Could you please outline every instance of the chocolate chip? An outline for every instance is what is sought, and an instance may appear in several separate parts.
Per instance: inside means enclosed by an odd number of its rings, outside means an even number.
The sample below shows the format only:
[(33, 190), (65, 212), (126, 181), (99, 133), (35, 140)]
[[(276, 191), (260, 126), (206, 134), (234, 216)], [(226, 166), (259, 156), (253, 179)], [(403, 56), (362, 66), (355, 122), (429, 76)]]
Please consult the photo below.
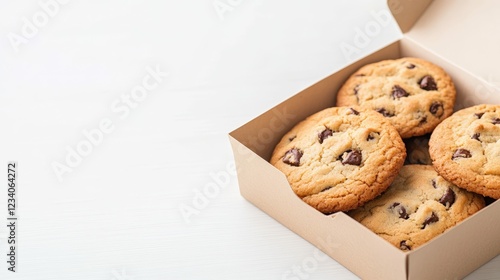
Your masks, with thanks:
[(300, 164), (300, 160), (303, 154), (304, 153), (300, 150), (296, 148), (293, 148), (288, 151), (285, 154), (282, 160), (283, 162), (288, 164), (292, 166), (299, 166)]
[(399, 202), (395, 202), (388, 208), (392, 209), (397, 206), (401, 204)]
[(430, 105), (429, 110), (430, 112), (434, 115), (439, 118), (440, 117), (444, 114), (444, 108), (442, 103), (440, 102), (434, 102)]
[(479, 133), (474, 133), (471, 137), (471, 139), (477, 140), (478, 141), (482, 141), (479, 139), (480, 135)]
[(369, 141), (375, 139), (375, 135), (379, 135), (379, 133), (377, 132), (371, 132), (367, 137), (367, 139), (365, 140)]
[(408, 220), (409, 216), (406, 211), (406, 210), (402, 205), (398, 211), (399, 217), (406, 220), (407, 218)]
[(427, 116), (424, 116), (420, 119), (419, 124), (423, 124), (427, 122)]
[(428, 75), (425, 75), (419, 82), (420, 88), (426, 90), (426, 91), (437, 90), (437, 86), (435, 81), (432, 76)]
[(400, 242), (400, 249), (406, 251), (412, 250), (411, 249), (411, 247), (410, 246), (406, 244), (406, 240), (404, 240)]
[(347, 154), (345, 158), (341, 157), (342, 161), (340, 162), (343, 164), (355, 165), (359, 166), (361, 163), (362, 159), (362, 155), (360, 151), (358, 150), (349, 150), (345, 152), (347, 153)]
[(426, 226), (432, 223), (434, 223), (438, 221), (439, 221), (439, 217), (433, 212), (432, 212), (431, 216), (425, 219), (425, 220), (423, 224), (421, 229), (425, 229)]
[(322, 132), (318, 134), (318, 139), (320, 144), (322, 144), (325, 139), (333, 135), (333, 131), (331, 129), (327, 128), (326, 129), (322, 131)]
[(360, 113), (356, 110), (352, 108), (350, 108), (350, 111), (355, 115), (359, 115)]
[(393, 99), (398, 99), (402, 97), (406, 97), (410, 95), (401, 87), (397, 85), (394, 85), (392, 89), (392, 95)]
[(415, 65), (414, 64), (410, 64), (405, 67), (409, 69), (414, 69), (415, 67)]
[(439, 200), (440, 203), (442, 204), (447, 208), (451, 207), (455, 201), (456, 196), (455, 195), (454, 191), (450, 188), (447, 189), (447, 190)]
[(479, 120), (484, 114), (484, 112), (479, 112), (481, 113), (476, 113), (474, 114)]
[(432, 179), (432, 182), (431, 180), (433, 188), (436, 189), (437, 188), (436, 181), (435, 179)]
[(288, 138), (290, 142), (294, 140), (297, 136), (296, 135)]
[(496, 125), (496, 124), (500, 124), (500, 118), (494, 118), (492, 121), (492, 123)]
[(409, 215), (407, 213), (406, 208), (399, 203), (400, 202), (395, 202), (388, 208), (391, 210), (397, 208), (397, 213), (399, 214), (399, 218), (405, 219), (405, 220), (409, 218)]
[(321, 190), (321, 192), (324, 192), (334, 187), (331, 186), (329, 186)]
[(356, 85), (354, 88), (354, 94), (357, 95), (359, 90), (359, 85)]
[(379, 108), (377, 109), (376, 110), (376, 111), (383, 115), (385, 117), (392, 117), (395, 115), (389, 112), (384, 108)]
[(470, 158), (471, 156), (471, 154), (469, 150), (460, 148), (456, 150), (452, 156), (452, 160), (456, 159), (457, 158)]

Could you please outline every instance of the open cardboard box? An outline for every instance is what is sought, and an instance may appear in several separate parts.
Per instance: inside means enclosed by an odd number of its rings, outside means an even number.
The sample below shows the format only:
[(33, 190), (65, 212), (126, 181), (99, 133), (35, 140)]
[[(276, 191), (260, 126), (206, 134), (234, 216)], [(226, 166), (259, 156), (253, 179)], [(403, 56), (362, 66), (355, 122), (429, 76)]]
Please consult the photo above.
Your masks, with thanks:
[(397, 2), (389, 0), (389, 8), (403, 32), (402, 38), (328, 76), (230, 133), (230, 139), (236, 163), (241, 194), (260, 209), (317, 247), (360, 277), (366, 279), (453, 279), (462, 278), (500, 253), (500, 201), (496, 201), (469, 218), (422, 246), (410, 252), (403, 252), (369, 230), (342, 212), (327, 216), (309, 206), (294, 194), (284, 175), (268, 162), (275, 146), (284, 134), (297, 123), (313, 113), (335, 105), (335, 93), (350, 74), (363, 65), (381, 60), (411, 56), (426, 59), (442, 67), (450, 74), (457, 88), (456, 109), (482, 103), (500, 104), (500, 89), (491, 83), (492, 77), (500, 81), (500, 68), (495, 60), (500, 49), (500, 37), (496, 30), (500, 23), (496, 12), (500, 7), (500, 2), (493, 0), (471, 1), (436, 0), (401, 0)]

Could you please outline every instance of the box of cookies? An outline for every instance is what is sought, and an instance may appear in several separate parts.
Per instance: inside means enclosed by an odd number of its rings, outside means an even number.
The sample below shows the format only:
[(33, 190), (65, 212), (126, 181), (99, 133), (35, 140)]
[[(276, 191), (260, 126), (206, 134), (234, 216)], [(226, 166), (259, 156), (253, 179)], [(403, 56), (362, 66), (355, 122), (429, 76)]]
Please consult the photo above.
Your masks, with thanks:
[[(500, 149), (500, 89), (488, 82), (488, 77), (500, 74), (493, 59), (500, 46), (494, 23), (500, 23), (495, 13), (498, 3), (491, 1), (476, 2), (443, 0), (423, 1), (390, 1), (388, 6), (402, 31), (401, 38), (326, 77), (230, 133), (229, 137), (235, 158), (241, 195), (282, 224), (311, 243), (363, 279), (456, 279), (464, 277), (500, 253), (500, 222), (496, 222), (500, 209)], [(458, 21), (458, 15), (465, 15), (468, 19)]]

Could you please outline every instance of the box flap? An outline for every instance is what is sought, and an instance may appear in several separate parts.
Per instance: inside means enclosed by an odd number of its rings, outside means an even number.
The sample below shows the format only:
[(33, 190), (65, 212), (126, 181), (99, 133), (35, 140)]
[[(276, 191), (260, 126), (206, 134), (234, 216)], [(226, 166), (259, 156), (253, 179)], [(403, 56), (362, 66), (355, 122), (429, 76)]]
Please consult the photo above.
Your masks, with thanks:
[[(500, 48), (500, 38), (497, 34), (497, 30), (500, 25), (500, 17), (498, 17), (498, 11), (500, 7), (500, 2), (492, 0), (470, 1), (434, 0), (413, 27), (406, 33), (407, 37), (422, 45), (429, 50), (441, 56), (480, 78), (496, 89), (500, 88), (500, 70), (496, 59), (497, 53)], [(421, 1), (403, 1), (405, 5), (415, 2)], [(406, 13), (404, 6), (401, 14)]]
[(410, 30), (415, 23), (421, 16), (432, 1), (433, 0), (420, 0), (416, 1), (412, 0), (388, 0), (387, 2), (390, 10), (398, 24), (402, 32), (405, 33)]

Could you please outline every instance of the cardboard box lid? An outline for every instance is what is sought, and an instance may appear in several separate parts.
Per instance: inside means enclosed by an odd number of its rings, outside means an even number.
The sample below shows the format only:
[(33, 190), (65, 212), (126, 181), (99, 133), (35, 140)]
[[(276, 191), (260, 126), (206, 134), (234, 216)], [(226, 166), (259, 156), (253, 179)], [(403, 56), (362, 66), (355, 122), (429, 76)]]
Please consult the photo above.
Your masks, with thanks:
[(441, 0), (388, 0), (388, 5), (405, 36), (456, 65), (477, 76), (487, 84), (500, 90), (500, 68), (497, 64), (496, 54), (500, 48), (500, 37), (497, 30), (500, 25), (500, 18), (498, 14), (500, 7), (500, 2), (493, 0), (467, 1)]

